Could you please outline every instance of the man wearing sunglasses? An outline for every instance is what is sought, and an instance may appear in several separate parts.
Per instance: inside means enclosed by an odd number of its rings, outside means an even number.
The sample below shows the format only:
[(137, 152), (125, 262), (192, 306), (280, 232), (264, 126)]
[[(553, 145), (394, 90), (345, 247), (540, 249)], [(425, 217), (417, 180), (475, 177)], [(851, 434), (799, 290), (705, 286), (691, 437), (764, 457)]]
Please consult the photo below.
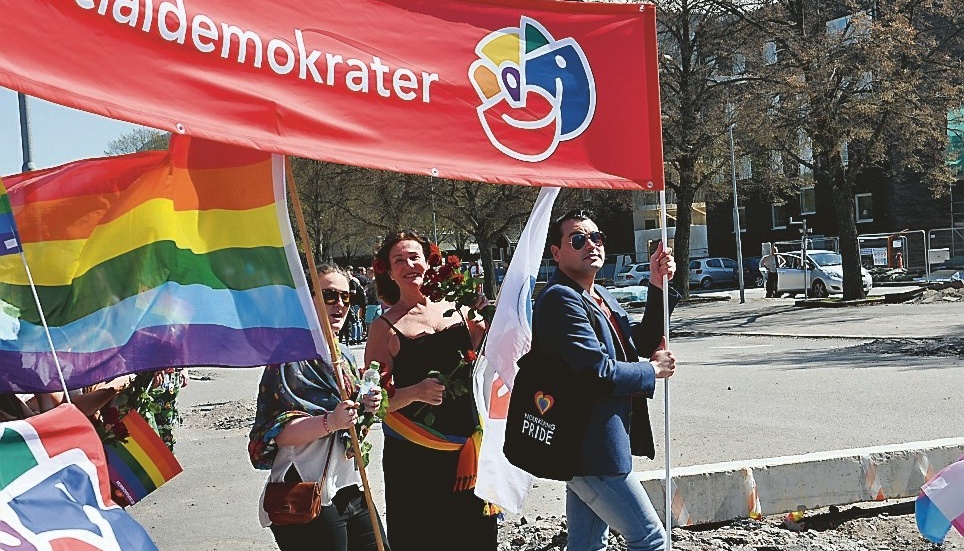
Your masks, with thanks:
[[(610, 525), (625, 537), (629, 551), (656, 551), (665, 547), (665, 532), (653, 506), (633, 470), (632, 455), (643, 455), (654, 458), (655, 450), (646, 401), (654, 395), (655, 379), (670, 377), (677, 363), (672, 352), (660, 348), (663, 340), (662, 291), (663, 274), (671, 280), (676, 270), (672, 252), (661, 244), (651, 258), (651, 281), (643, 320), (637, 324), (631, 323), (626, 312), (606, 289), (593, 283), (605, 259), (605, 235), (592, 220), (591, 211), (569, 211), (550, 225), (551, 254), (559, 267), (535, 302), (533, 314), (533, 339), (553, 348), (557, 356), (575, 371), (594, 375), (591, 380), (599, 382), (598, 388), (587, 389), (586, 400), (592, 401), (586, 434), (581, 449), (575, 477), (567, 483), (566, 507), (569, 551), (593, 551), (606, 549)], [(679, 294), (670, 288), (671, 309), (679, 299)]]

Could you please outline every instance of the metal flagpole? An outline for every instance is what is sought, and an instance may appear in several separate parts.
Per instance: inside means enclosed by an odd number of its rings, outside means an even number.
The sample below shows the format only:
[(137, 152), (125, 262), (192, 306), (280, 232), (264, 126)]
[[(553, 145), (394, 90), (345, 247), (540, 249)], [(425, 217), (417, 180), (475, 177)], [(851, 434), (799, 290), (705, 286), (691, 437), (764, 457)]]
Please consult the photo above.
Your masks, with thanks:
[(32, 275), (28, 266), (23, 249), (22, 244), (18, 243), (20, 250), (20, 254), (38, 311), (52, 354), (60, 382), (64, 392), (64, 396), (67, 403), (71, 403), (69, 392), (66, 386), (65, 380), (60, 362), (56, 351), (45, 315), (42, 308)]
[[(666, 551), (672, 551), (672, 503), (673, 495), (672, 488), (670, 442), (670, 393), (669, 378), (664, 378), (664, 453), (665, 471), (665, 507)], [(663, 274), (663, 333), (667, 349), (669, 348), (669, 281), (668, 274)], [(661, 237), (664, 250), (668, 247), (668, 236), (666, 214), (666, 198), (665, 189), (660, 189), (660, 211)]]
[[(317, 271), (298, 192), (294, 180), (290, 157), (285, 156), (285, 177), (297, 223), (310, 274), (312, 288), (315, 292), (314, 305), (328, 345), (335, 374), (342, 400), (350, 399), (344, 381), (339, 347), (326, 309), (321, 302), (322, 293), (319, 276)], [(361, 478), (378, 551), (385, 551), (381, 535), (381, 530), (370, 489), (369, 483), (358, 436), (353, 423), (348, 429), (351, 439), (354, 454)]]

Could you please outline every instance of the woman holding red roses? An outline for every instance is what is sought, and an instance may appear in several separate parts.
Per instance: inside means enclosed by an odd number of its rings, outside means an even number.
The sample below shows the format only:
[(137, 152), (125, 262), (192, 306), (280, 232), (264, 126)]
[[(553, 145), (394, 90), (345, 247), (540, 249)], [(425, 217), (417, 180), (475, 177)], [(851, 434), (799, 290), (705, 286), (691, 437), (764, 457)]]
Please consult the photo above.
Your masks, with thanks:
[[(390, 308), (371, 324), (365, 356), (366, 365), (374, 360), (381, 364), (383, 388), (389, 389), (389, 412), (382, 426), (386, 435), (383, 458), (388, 539), (393, 551), (420, 551), (426, 549), (454, 549), (494, 551), (497, 547), (496, 509), (474, 495), (481, 430), (472, 392), (452, 393), (455, 386), (471, 389), (471, 360), (485, 332), (485, 324), (469, 313), (469, 309), (444, 301), (425, 273), (452, 275), (459, 265), (443, 259), (437, 247), (411, 229), (390, 235), (376, 253), (373, 264), (378, 296)], [(473, 306), (477, 311), (488, 304), (481, 295)], [(449, 390), (441, 381), (449, 381)]]

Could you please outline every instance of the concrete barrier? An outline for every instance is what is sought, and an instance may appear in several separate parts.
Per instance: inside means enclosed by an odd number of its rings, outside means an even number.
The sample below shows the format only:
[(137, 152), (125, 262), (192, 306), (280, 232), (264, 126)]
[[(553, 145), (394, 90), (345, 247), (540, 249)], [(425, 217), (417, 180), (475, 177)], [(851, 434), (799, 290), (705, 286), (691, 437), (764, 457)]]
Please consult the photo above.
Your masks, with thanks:
[[(739, 518), (786, 513), (792, 511), (855, 503), (917, 496), (922, 485), (935, 473), (964, 455), (964, 437), (931, 441), (814, 453), (802, 455), (684, 467), (673, 469), (673, 507), (674, 526), (684, 526), (727, 521)], [(662, 519), (665, 501), (665, 470), (641, 472), (643, 485)]]

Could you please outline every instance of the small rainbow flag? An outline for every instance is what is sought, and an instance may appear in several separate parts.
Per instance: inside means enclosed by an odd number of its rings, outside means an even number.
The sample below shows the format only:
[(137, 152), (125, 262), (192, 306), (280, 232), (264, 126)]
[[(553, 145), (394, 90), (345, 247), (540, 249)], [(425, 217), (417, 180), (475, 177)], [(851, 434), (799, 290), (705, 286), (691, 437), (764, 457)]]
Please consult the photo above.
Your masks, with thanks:
[(174, 456), (157, 434), (137, 411), (131, 410), (121, 421), (127, 428), (129, 435), (125, 442), (118, 442), (105, 446), (109, 476), (112, 488), (112, 497), (114, 501), (123, 506), (133, 505), (181, 472), (182, 468)]

